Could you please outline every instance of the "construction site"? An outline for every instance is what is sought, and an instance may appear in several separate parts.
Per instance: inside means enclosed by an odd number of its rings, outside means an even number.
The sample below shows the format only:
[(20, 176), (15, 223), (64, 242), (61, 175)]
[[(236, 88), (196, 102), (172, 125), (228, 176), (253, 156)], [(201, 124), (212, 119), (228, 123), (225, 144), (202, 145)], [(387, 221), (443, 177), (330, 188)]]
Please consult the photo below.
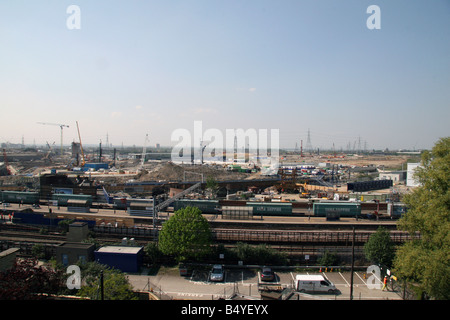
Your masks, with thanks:
[[(354, 244), (357, 260), (364, 264), (363, 246), (380, 225), (389, 230), (392, 239), (396, 244), (411, 240), (411, 235), (397, 229), (397, 221), (406, 211), (401, 197), (415, 187), (409, 180), (410, 170), (421, 159), (418, 153), (354, 152), (279, 150), (279, 165), (268, 168), (260, 166), (251, 152), (236, 152), (229, 158), (224, 154), (220, 162), (201, 156), (188, 163), (174, 163), (171, 158), (172, 147), (151, 146), (146, 144), (142, 146), (83, 145), (79, 129), (79, 140), (68, 146), (63, 144), (63, 128), (61, 124), (61, 144), (49, 143), (39, 146), (2, 143), (3, 160), (0, 164), (1, 221), (0, 250), (19, 248), (22, 255), (31, 255), (33, 246), (37, 243), (43, 246), (47, 257), (55, 256), (62, 246), (69, 246), (71, 240), (59, 230), (61, 223), (68, 221), (86, 226), (100, 243), (115, 243), (129, 239), (141, 246), (158, 241), (158, 235), (165, 222), (178, 210), (189, 206), (198, 208), (209, 223), (214, 245), (235, 246), (240, 243), (269, 245), (288, 255), (294, 264), (313, 264), (329, 250), (338, 255), (344, 265), (350, 263)], [(203, 151), (193, 149), (191, 155)]]
[[(46, 194), (42, 192), (42, 176), (66, 176), (70, 184), (90, 186), (95, 191), (90, 191), (94, 202), (111, 204), (114, 197), (125, 198), (159, 198), (166, 200), (195, 184), (200, 183), (195, 192), (183, 196), (193, 199), (253, 200), (257, 201), (290, 202), (307, 201), (311, 199), (342, 200), (361, 200), (361, 196), (365, 196), (367, 200), (400, 201), (401, 194), (407, 192), (411, 186), (407, 186), (407, 163), (420, 161), (420, 154), (389, 153), (379, 152), (337, 153), (333, 151), (319, 153), (300, 150), (280, 150), (278, 165), (270, 170), (261, 167), (250, 152), (238, 153), (237, 148), (233, 157), (227, 159), (224, 153), (223, 161), (215, 161), (207, 159), (195, 162), (193, 157), (191, 163), (175, 163), (171, 161), (171, 147), (147, 146), (147, 136), (143, 147), (115, 147), (111, 145), (83, 146), (77, 122), (79, 140), (66, 147), (63, 143), (63, 128), (67, 125), (54, 124), (61, 128), (61, 145), (47, 143), (43, 146), (2, 144), (3, 160), (0, 164), (0, 189), (4, 191), (40, 192), (40, 200), (51, 200), (52, 194), (59, 193), (76, 194), (86, 192), (68, 188), (67, 185), (53, 185)], [(372, 183), (371, 187), (359, 190), (348, 187), (354, 183)], [(389, 185), (375, 186), (376, 181), (391, 180)], [(192, 154), (203, 151), (193, 149)]]

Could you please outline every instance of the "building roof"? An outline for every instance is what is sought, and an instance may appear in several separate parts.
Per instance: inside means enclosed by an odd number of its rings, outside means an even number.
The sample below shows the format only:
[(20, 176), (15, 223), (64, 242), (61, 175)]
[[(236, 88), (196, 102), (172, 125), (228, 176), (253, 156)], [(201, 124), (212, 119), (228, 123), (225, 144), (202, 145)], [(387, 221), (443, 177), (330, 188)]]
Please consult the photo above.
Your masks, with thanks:
[(19, 251), (21, 249), (19, 248), (10, 248), (5, 250), (1, 252), (0, 253), (0, 257), (5, 257), (11, 254), (13, 254)]
[(58, 247), (74, 248), (83, 249), (88, 248), (96, 246), (95, 245), (91, 243), (73, 242), (66, 242), (59, 244)]
[(95, 252), (110, 253), (129, 254), (136, 254), (143, 249), (143, 247), (129, 246), (105, 246), (100, 248)]

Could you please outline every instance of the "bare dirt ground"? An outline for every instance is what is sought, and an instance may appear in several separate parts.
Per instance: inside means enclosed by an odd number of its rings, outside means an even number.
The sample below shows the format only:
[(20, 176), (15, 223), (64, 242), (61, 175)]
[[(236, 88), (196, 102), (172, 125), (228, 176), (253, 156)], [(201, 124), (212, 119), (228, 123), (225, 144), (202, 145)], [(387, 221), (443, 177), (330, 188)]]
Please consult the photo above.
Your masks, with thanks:
[[(408, 160), (414, 157), (410, 155), (377, 155), (359, 156), (357, 155), (341, 157), (337, 156), (338, 157), (317, 156), (300, 158), (297, 154), (297, 156), (289, 156), (285, 157), (284, 161), (288, 162), (292, 161), (293, 162), (316, 163), (323, 162), (329, 162), (333, 164), (339, 164), (349, 166), (369, 166), (371, 165), (379, 167), (383, 167), (383, 165), (385, 169), (401, 169), (403, 163), (404, 165)], [(406, 164), (404, 168), (406, 171)]]
[(205, 181), (208, 177), (212, 177), (216, 180), (220, 181), (224, 180), (247, 179), (258, 176), (258, 174), (228, 171), (225, 167), (217, 165), (216, 166), (204, 165), (203, 166), (197, 165), (179, 165), (169, 162), (162, 162), (156, 164), (146, 165), (145, 170), (148, 172), (142, 174), (137, 177), (137, 181), (156, 181), (160, 180), (181, 181), (185, 180), (189, 181), (196, 180), (200, 180), (202, 176)]

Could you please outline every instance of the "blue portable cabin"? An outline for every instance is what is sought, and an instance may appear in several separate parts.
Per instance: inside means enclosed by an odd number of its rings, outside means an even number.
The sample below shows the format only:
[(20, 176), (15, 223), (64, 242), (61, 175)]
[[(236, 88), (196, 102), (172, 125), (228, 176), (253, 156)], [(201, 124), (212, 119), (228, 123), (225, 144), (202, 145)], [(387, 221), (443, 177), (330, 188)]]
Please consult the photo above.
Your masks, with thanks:
[(144, 251), (142, 246), (105, 246), (98, 249), (94, 252), (95, 261), (101, 264), (104, 264), (119, 270), (123, 272), (131, 272), (133, 273), (138, 272), (142, 264), (143, 259)]

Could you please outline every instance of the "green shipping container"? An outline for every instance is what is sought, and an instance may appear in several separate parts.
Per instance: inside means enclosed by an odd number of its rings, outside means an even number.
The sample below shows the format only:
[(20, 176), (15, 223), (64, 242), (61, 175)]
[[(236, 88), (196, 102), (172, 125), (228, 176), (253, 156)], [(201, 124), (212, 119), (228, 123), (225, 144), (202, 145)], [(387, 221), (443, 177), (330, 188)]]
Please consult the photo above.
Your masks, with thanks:
[(314, 216), (323, 217), (332, 216), (336, 218), (338, 214), (341, 217), (355, 217), (361, 215), (361, 207), (360, 203), (342, 202), (319, 202), (313, 204), (313, 210)]
[(184, 199), (180, 200), (176, 200), (173, 205), (174, 207), (174, 212), (180, 209), (184, 208), (188, 206), (195, 207), (199, 208), (204, 214), (216, 214), (219, 212), (218, 209), (220, 207), (219, 202), (218, 200), (195, 200)]
[(247, 206), (253, 207), (253, 215), (268, 215), (266, 216), (272, 215), (277, 216), (275, 215), (283, 216), (288, 215), (286, 216), (292, 215), (292, 203), (276, 203), (254, 202), (247, 202)]
[(35, 204), (39, 203), (39, 193), (37, 192), (31, 192), (9, 191), (2, 191), (1, 194), (1, 201), (5, 203), (16, 203), (31, 204)]
[(68, 200), (86, 200), (89, 206), (90, 205), (92, 204), (92, 197), (91, 195), (71, 194), (53, 194), (52, 196), (52, 200), (54, 200), (58, 201), (58, 205), (66, 206)]

